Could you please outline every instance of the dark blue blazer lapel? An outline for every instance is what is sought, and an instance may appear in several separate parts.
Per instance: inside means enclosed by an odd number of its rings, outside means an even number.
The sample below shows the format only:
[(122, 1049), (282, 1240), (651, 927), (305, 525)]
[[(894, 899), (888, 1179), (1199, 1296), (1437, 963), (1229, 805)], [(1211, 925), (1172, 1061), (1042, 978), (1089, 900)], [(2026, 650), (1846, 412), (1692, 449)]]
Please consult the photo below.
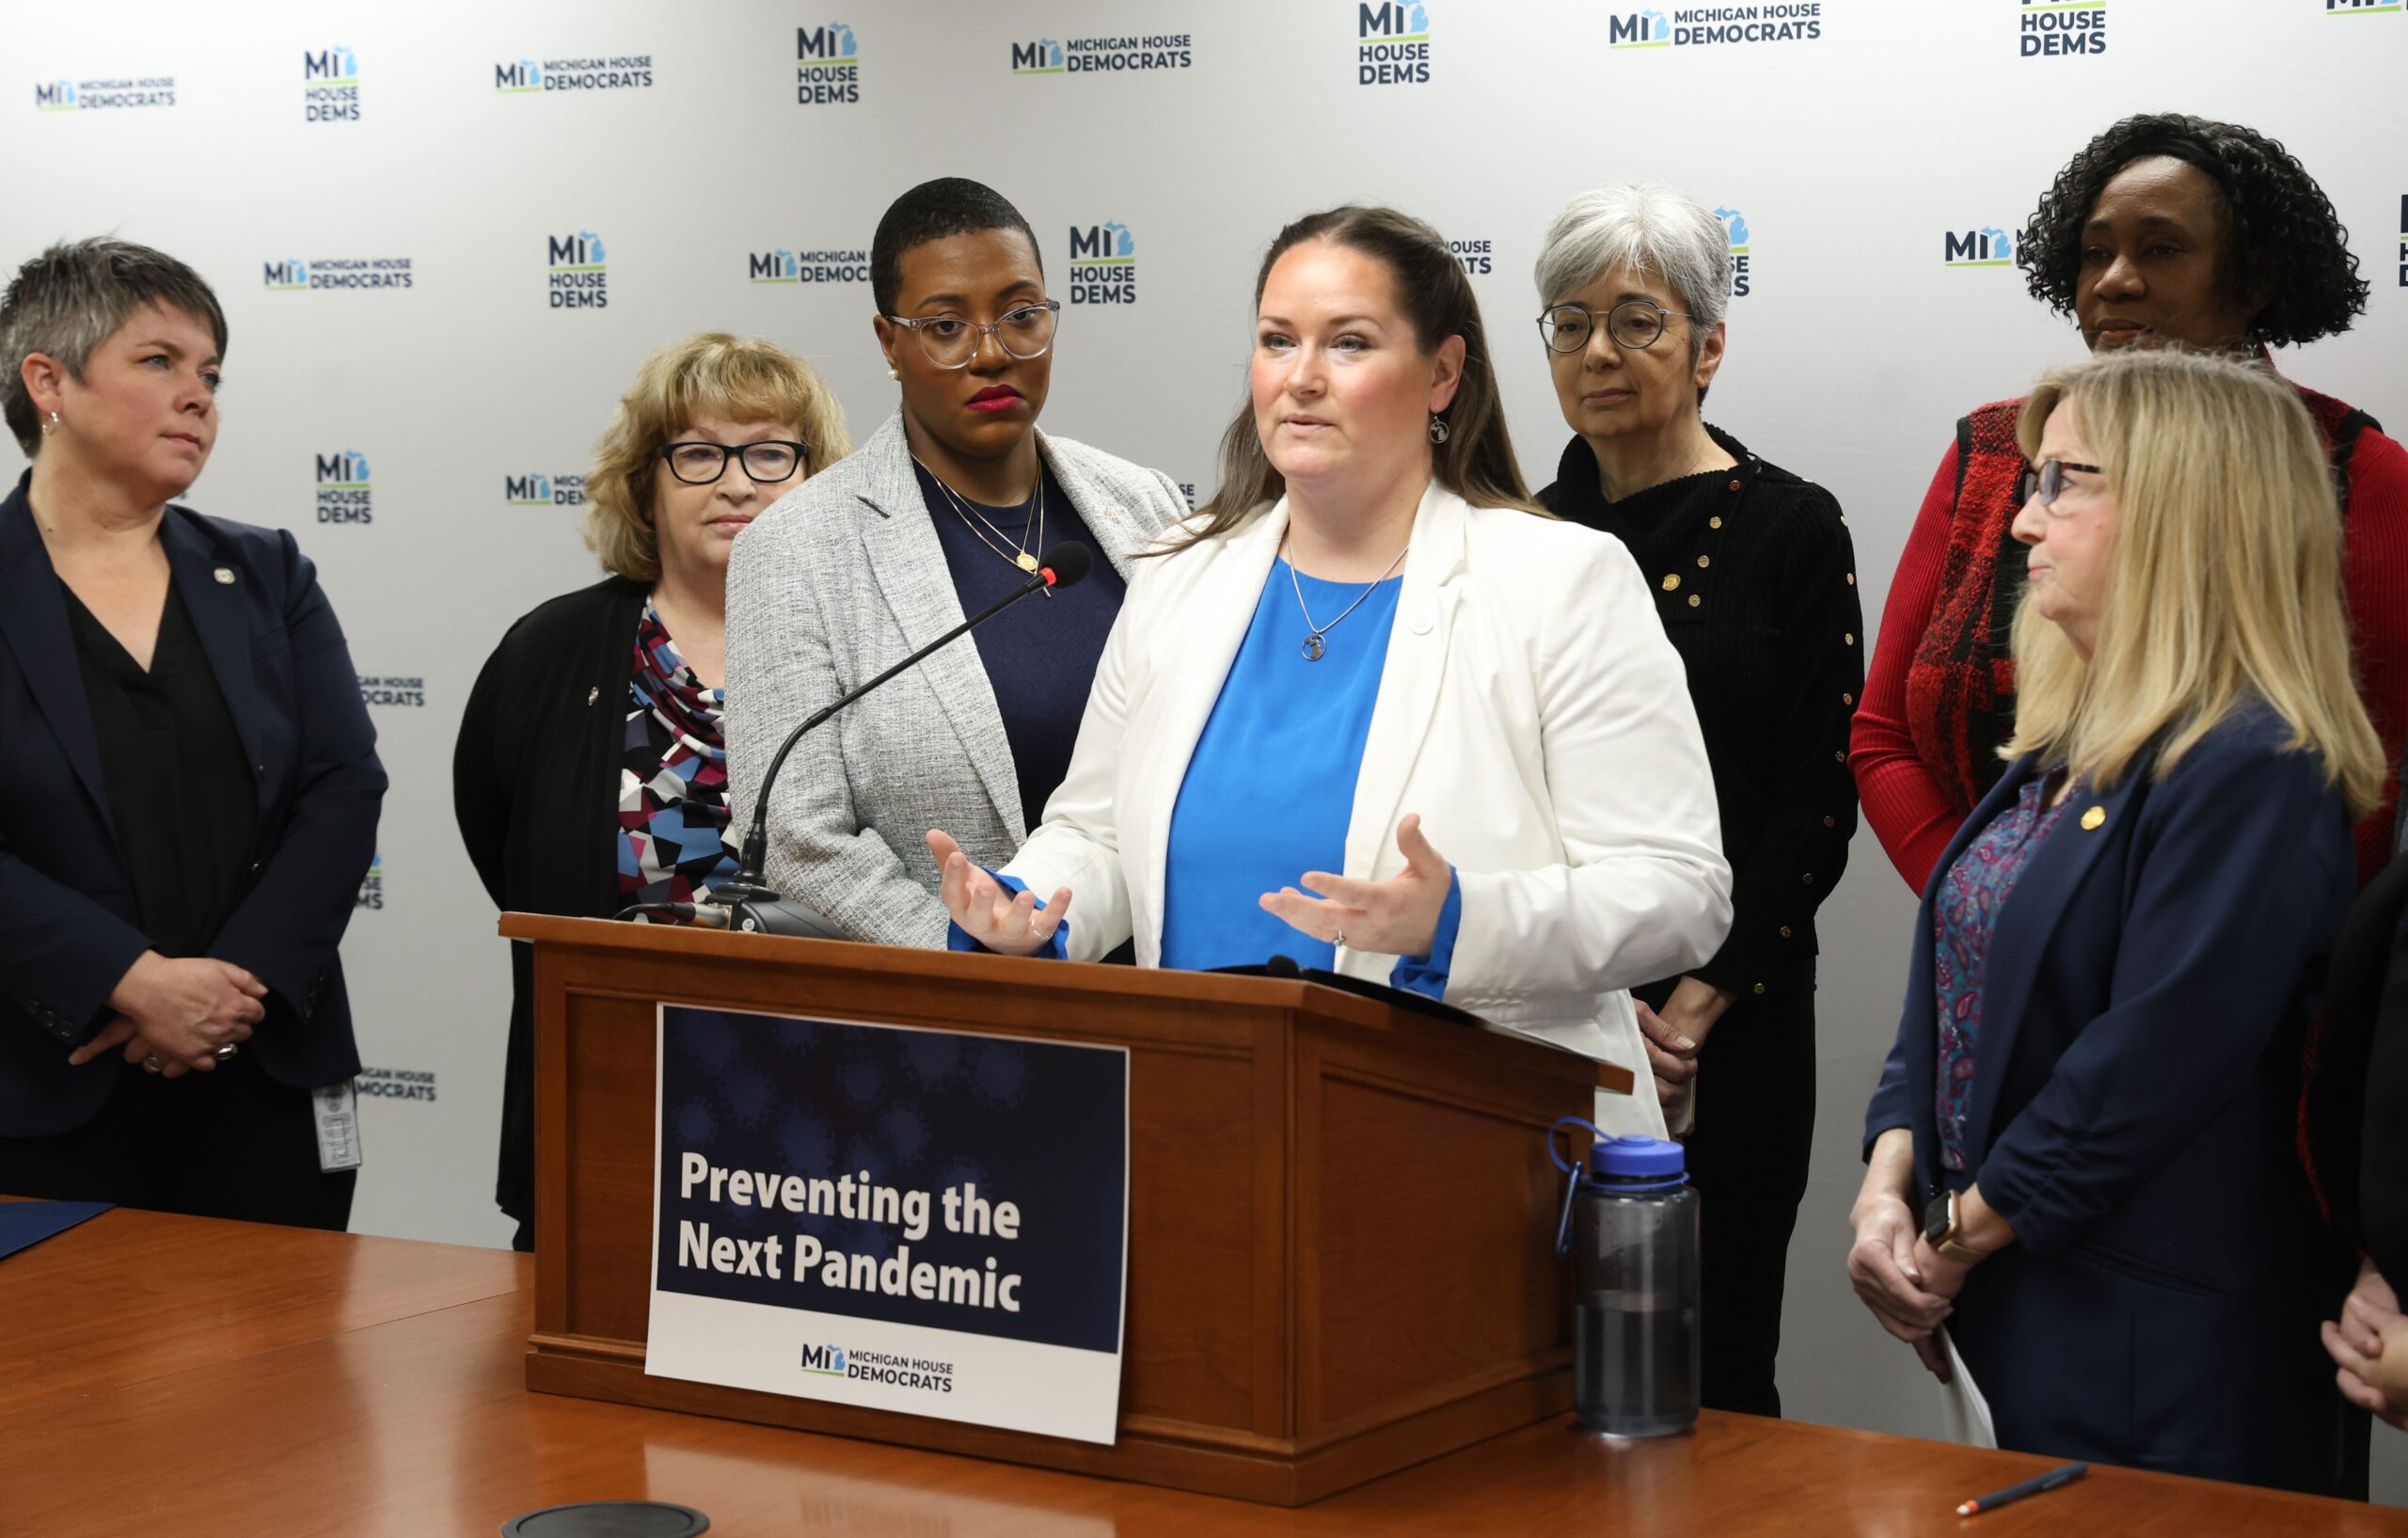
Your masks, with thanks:
[(62, 753), (83, 785), (102, 825), (114, 834), (97, 738), (58, 580), (32, 515), (26, 491), (30, 472), (0, 505), (0, 634), (16, 658), (31, 694), (57, 739)]
[[(1996, 919), (1985, 966), (1980, 1032), (1964, 1135), (1969, 1158), (1976, 1162), (1990, 1141), (1991, 1122), (2015, 1042), (2031, 999), (2032, 984), (2053, 938), (2087, 875), (2104, 850), (2129, 837), (2137, 798), (2150, 769), (2147, 757), (2129, 768), (2115, 787), (2102, 795), (2082, 786), (2068, 801), (2049, 837), (2020, 876)], [(2019, 761), (2019, 785), (2030, 777), (2029, 760)]]
[[(246, 753), (246, 764), (261, 765), (261, 702), (252, 661), (252, 616), (266, 595), (246, 591), (258, 583), (259, 576), (224, 553), (192, 515), (170, 505), (161, 527), (161, 538), (169, 559), (172, 580), (186, 608)], [(231, 574), (233, 581), (221, 580), (220, 572)], [(261, 778), (254, 772), (255, 793)]]

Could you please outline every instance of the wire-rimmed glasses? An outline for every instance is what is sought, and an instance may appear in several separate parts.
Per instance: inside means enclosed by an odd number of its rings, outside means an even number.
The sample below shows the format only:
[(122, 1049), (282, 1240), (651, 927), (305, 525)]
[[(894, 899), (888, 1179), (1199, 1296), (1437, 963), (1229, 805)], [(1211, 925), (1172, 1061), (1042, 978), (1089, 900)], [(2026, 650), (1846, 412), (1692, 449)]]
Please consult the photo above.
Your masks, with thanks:
[(1006, 355), (1023, 361), (1040, 357), (1050, 349), (1055, 334), (1060, 300), (1047, 299), (1016, 306), (990, 324), (976, 323), (960, 316), (944, 314), (916, 318), (886, 316), (890, 324), (909, 328), (918, 336), (924, 353), (936, 367), (951, 370), (967, 367), (974, 359), (985, 335), (992, 335)]
[(1597, 321), (1603, 319), (1608, 335), (1618, 346), (1629, 350), (1643, 351), (1652, 347), (1664, 335), (1670, 318), (1689, 318), (1683, 312), (1671, 311), (1651, 299), (1625, 299), (1603, 313), (1571, 302), (1551, 307), (1536, 319), (1547, 347), (1557, 353), (1575, 354), (1588, 346)]

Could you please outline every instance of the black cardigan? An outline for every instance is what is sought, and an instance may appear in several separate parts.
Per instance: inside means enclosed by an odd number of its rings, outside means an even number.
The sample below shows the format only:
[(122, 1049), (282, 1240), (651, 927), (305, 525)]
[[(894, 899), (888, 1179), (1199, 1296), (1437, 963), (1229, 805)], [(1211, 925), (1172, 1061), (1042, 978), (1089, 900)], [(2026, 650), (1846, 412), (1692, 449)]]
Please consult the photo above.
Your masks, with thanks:
[(1732, 929), (1719, 952), (1691, 975), (1745, 999), (1812, 982), (1815, 911), (1843, 873), (1858, 809), (1846, 756), (1850, 718), (1862, 683), (1863, 637), (1851, 543), (1837, 503), (1826, 489), (1757, 458), (1734, 437), (1707, 429), (1738, 464), (1730, 469), (1685, 477), (1608, 504), (1602, 495), (1595, 460), (1585, 440), (1574, 436), (1540, 502), (1560, 516), (1614, 535), (1626, 545), (1646, 577), (1669, 636), (1684, 659), (1715, 781), (1725, 854), (1734, 873)]
[[(467, 704), (453, 763), (455, 814), (468, 854), (498, 908), (565, 916), (608, 917), (622, 906), (617, 877), (618, 793), (636, 633), (650, 585), (616, 577), (547, 602), (514, 623), (483, 667)], [(512, 943), (513, 1000), (508, 1033), (496, 1200), (503, 1212), (526, 1223), (533, 1216), (533, 1101), (531, 1048), (531, 946)]]

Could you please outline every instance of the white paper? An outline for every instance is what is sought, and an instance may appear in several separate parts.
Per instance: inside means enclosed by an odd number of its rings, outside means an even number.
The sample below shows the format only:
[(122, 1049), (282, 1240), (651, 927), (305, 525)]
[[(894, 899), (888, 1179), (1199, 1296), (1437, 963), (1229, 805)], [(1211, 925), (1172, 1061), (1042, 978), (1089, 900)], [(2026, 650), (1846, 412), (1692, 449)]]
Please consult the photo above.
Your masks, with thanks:
[(1999, 1446), (1989, 1407), (1944, 1325), (1935, 1332), (1951, 1372), (1951, 1382), (1941, 1387), (1942, 1439), (1978, 1448), (1995, 1449)]

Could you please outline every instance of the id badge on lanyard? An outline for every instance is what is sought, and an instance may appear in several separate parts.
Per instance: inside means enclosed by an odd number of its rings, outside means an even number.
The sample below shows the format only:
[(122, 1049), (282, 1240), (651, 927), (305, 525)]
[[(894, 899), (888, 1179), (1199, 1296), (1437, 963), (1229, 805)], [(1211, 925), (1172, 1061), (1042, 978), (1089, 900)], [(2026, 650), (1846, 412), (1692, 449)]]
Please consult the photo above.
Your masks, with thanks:
[(322, 1086), (310, 1091), (322, 1174), (359, 1168), (363, 1163), (356, 1114), (354, 1081), (346, 1080), (339, 1084)]

